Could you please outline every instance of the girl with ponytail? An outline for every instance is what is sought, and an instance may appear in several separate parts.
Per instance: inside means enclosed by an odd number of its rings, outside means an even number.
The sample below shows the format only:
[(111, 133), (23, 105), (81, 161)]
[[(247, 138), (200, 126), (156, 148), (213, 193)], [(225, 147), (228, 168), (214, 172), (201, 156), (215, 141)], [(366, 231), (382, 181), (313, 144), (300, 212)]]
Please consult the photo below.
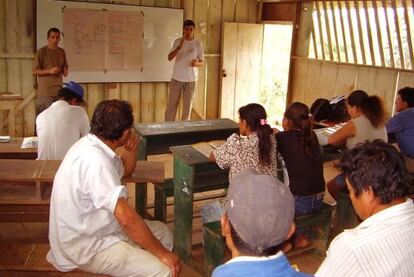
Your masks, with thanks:
[[(320, 147), (316, 135), (313, 131), (313, 119), (308, 107), (304, 104), (299, 102), (294, 102), (285, 110), (283, 121), (283, 131), (276, 134), (276, 139), (277, 149), (284, 161), (287, 171), (289, 187), (294, 197), (295, 203), (295, 216), (303, 215), (315, 212), (319, 210), (322, 204), (325, 190), (325, 183), (323, 173), (323, 162)], [(298, 229), (293, 239), (296, 247), (306, 247), (309, 243), (302, 229)], [(287, 251), (291, 248), (292, 244), (286, 244), (283, 250)]]
[[(364, 91), (360, 90), (356, 90), (349, 95), (346, 101), (347, 111), (351, 118), (343, 127), (331, 135), (328, 139), (328, 144), (336, 146), (346, 146), (347, 149), (351, 149), (360, 143), (371, 142), (377, 139), (380, 139), (386, 142), (388, 141), (385, 123), (385, 113), (381, 99), (377, 96), (370, 96)], [(336, 200), (339, 192), (340, 191), (346, 188), (344, 175), (340, 174), (335, 178), (327, 183), (328, 190), (332, 197)]]
[(227, 139), (226, 143), (219, 147), (211, 154), (210, 158), (216, 161), (219, 167), (224, 169), (229, 167), (229, 181), (236, 174), (243, 169), (248, 168), (252, 168), (262, 175), (268, 175), (276, 177), (276, 154), (275, 139), (273, 135), (273, 130), (267, 122), (267, 115), (265, 109), (259, 104), (253, 103), (239, 108), (239, 128), (240, 134), (234, 134)]

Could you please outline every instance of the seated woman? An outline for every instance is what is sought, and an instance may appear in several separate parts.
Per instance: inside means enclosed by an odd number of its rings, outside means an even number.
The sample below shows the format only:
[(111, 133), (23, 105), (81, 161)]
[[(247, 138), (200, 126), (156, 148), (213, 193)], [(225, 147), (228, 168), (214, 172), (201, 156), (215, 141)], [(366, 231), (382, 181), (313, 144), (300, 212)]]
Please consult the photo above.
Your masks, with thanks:
[(269, 175), (275, 177), (277, 171), (276, 156), (275, 139), (273, 135), (273, 130), (267, 122), (267, 115), (265, 110), (260, 104), (252, 103), (239, 108), (239, 128), (240, 134), (234, 134), (229, 137), (225, 143), (212, 152), (210, 159), (215, 160), (219, 167), (223, 169), (229, 168), (229, 180), (240, 171), (246, 168), (253, 168), (261, 175)]
[[(225, 169), (229, 168), (229, 182), (239, 172), (247, 168), (255, 169), (259, 175), (268, 175), (276, 178), (277, 168), (275, 139), (272, 128), (267, 123), (267, 115), (265, 110), (260, 104), (252, 103), (239, 108), (239, 130), (240, 134), (232, 134), (223, 145), (220, 146), (211, 153), (210, 158), (215, 161), (220, 168)], [(207, 204), (202, 207), (201, 212), (203, 224), (214, 221), (219, 221), (223, 212), (223, 206), (227, 208), (227, 199), (222, 203), (215, 201)]]
[[(331, 135), (328, 139), (328, 143), (335, 146), (341, 146), (345, 145), (347, 149), (353, 149), (357, 144), (378, 139), (388, 141), (385, 123), (385, 113), (381, 99), (377, 96), (370, 96), (364, 91), (360, 90), (356, 90), (349, 95), (346, 102), (347, 110), (351, 118), (343, 127)], [(345, 188), (345, 181), (344, 176), (341, 174), (326, 184), (329, 192), (334, 199), (337, 199), (338, 193)]]
[[(296, 102), (290, 105), (284, 113), (283, 124), (284, 131), (276, 133), (277, 149), (281, 155), (285, 163), (288, 175), (290, 189), (294, 197), (295, 205), (295, 216), (303, 215), (315, 212), (319, 210), (323, 201), (325, 187), (325, 183), (323, 173), (323, 162), (320, 147), (316, 135), (313, 131), (313, 120), (308, 108), (304, 103)], [(309, 243), (303, 231), (298, 229), (294, 237), (294, 243), (296, 247), (306, 247)], [(283, 250), (287, 251), (291, 245)]]

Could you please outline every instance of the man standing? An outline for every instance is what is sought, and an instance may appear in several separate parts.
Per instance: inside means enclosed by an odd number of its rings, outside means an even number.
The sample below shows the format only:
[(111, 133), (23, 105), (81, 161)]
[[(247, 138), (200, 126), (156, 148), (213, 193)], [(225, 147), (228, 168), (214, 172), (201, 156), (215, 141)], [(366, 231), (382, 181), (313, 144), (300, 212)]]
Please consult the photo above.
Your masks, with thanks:
[(50, 28), (47, 33), (47, 38), (48, 44), (37, 51), (33, 65), (33, 75), (39, 77), (37, 81), (38, 85), (36, 95), (36, 116), (52, 104), (58, 91), (62, 86), (63, 82), (62, 75), (66, 77), (68, 74), (68, 64), (66, 58), (65, 52), (62, 48), (58, 47), (60, 40), (60, 30), (56, 28)]
[(294, 217), (294, 200), (289, 188), (271, 176), (258, 174), (254, 169), (248, 168), (239, 172), (231, 181), (229, 188), (227, 209), (221, 220), (222, 233), (232, 256), (231, 260), (215, 269), (212, 277), (223, 277), (227, 276), (240, 277), (260, 276), (265, 277), (270, 276), (275, 277), (279, 276), (290, 277), (309, 276), (294, 270), (281, 250), (282, 243), (290, 237), (295, 232)]
[(388, 123), (386, 129), (389, 134), (395, 134), (397, 142), (401, 152), (404, 156), (408, 170), (414, 173), (414, 88), (406, 87), (399, 90), (396, 99), (395, 106), (397, 114), (392, 117)]
[(82, 87), (77, 83), (70, 81), (61, 88), (58, 93), (58, 100), (45, 110), (38, 115), (36, 119), (36, 132), (39, 140), (38, 151), (38, 160), (62, 160), (70, 147), (82, 137), (88, 134), (90, 128), (88, 116), (85, 111), (80, 105), (83, 101), (84, 92)]
[[(127, 188), (121, 184), (121, 177), (130, 175), (135, 169), (138, 140), (132, 129), (133, 119), (132, 108), (128, 102), (117, 100), (108, 100), (98, 104), (92, 117), (90, 133), (73, 145), (66, 155), (55, 176), (50, 204), (49, 239), (51, 248), (46, 259), (61, 271), (70, 271), (77, 268), (89, 272), (117, 276), (178, 276), (180, 269), (180, 261), (172, 251), (172, 236), (164, 223), (151, 221), (145, 221), (127, 204)], [(119, 146), (124, 148), (119, 157), (114, 151)]]
[(185, 20), (183, 26), (183, 37), (175, 40), (171, 51), (168, 55), (169, 62), (175, 58), (175, 62), (172, 77), (170, 84), (170, 89), (168, 102), (165, 114), (165, 121), (174, 121), (175, 119), (178, 106), (181, 95), (183, 96), (183, 110), (181, 120), (189, 120), (194, 92), (196, 76), (196, 67), (200, 67), (204, 65), (203, 51), (203, 47), (200, 41), (194, 38), (195, 23), (191, 20)]
[(380, 140), (363, 144), (347, 151), (341, 160), (339, 166), (345, 175), (346, 182), (352, 204), (356, 214), (364, 221), (354, 229), (346, 230), (337, 236), (332, 242), (327, 252), (327, 256), (315, 275), (319, 277), (324, 276), (328, 277), (388, 276), (393, 277), (414, 276), (414, 203), (407, 196), (413, 187), (413, 181), (408, 173), (401, 156), (393, 146)]

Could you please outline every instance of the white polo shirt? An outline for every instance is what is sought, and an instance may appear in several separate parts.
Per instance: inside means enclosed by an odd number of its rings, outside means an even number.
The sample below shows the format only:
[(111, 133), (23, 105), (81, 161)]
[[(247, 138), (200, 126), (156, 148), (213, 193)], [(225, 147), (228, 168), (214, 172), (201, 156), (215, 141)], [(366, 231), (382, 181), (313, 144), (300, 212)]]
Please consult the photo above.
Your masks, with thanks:
[[(175, 57), (175, 61), (173, 70), (172, 79), (182, 82), (192, 82), (196, 80), (197, 68), (191, 66), (192, 59), (204, 60), (203, 55), (204, 57), (203, 47), (200, 41), (195, 38), (190, 41), (184, 40), (182, 47), (178, 52), (177, 56)], [(181, 40), (181, 37), (175, 40), (171, 51), (175, 50), (178, 46)]]
[(61, 271), (69, 271), (87, 263), (96, 253), (104, 250), (122, 240), (127, 240), (127, 236), (123, 232), (114, 215), (114, 211), (118, 198), (127, 196), (127, 189), (120, 183), (124, 170), (121, 159), (105, 144), (96, 136), (88, 134), (73, 145), (65, 157), (55, 176), (50, 205), (49, 238), (51, 249), (46, 257), (48, 261)]
[(63, 100), (58, 100), (36, 117), (36, 128), (38, 139), (38, 160), (62, 160), (69, 149), (73, 144), (88, 133), (90, 129), (89, 120), (87, 115), (84, 109), (78, 106), (74, 106)]
[(340, 234), (332, 241), (328, 250), (326, 258), (314, 276), (321, 277), (329, 277), (333, 276), (338, 277), (349, 277), (370, 276), (374, 277), (383, 276), (403, 277), (408, 276), (414, 276), (414, 202), (408, 198), (406, 202), (390, 207), (375, 214), (363, 221), (360, 225), (353, 229), (347, 230)]

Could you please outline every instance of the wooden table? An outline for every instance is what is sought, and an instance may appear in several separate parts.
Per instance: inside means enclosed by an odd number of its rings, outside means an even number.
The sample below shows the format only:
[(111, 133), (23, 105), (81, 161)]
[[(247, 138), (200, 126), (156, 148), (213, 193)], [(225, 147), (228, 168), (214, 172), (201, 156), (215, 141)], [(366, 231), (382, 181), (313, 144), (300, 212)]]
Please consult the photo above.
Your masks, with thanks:
[[(148, 155), (162, 154), (169, 153), (172, 146), (193, 144), (198, 142), (227, 139), (230, 135), (239, 131), (237, 123), (229, 119), (213, 119), (211, 120), (205, 120), (174, 122), (154, 123), (146, 124), (136, 124), (135, 127), (138, 133), (140, 140), (137, 155), (137, 160), (146, 160)], [(136, 210), (142, 215), (146, 215), (146, 186), (138, 185), (136, 187)]]
[[(39, 221), (32, 218), (39, 219), (48, 220), (48, 208), (44, 205), (49, 205), (49, 197), (53, 181), (56, 173), (62, 161), (44, 160), (22, 160), (4, 159), (0, 161), (0, 190), (6, 185), (16, 185), (33, 187), (32, 195), (29, 194), (30, 198), (16, 199), (0, 199), (0, 222), (4, 221), (8, 222), (13, 221)], [(164, 164), (161, 162), (138, 161), (135, 170), (132, 175), (122, 179), (123, 183), (131, 182), (136, 183), (144, 183), (148, 182), (159, 183), (164, 183)]]
[(9, 142), (0, 143), (0, 159), (36, 159), (37, 157), (37, 148), (28, 148), (22, 149), (21, 146), (23, 139), (24, 138), (18, 137), (16, 138), (11, 138), (11, 141)]
[(219, 168), (215, 162), (210, 160), (191, 146), (178, 146), (170, 148), (174, 155), (174, 223), (173, 221), (174, 246), (175, 250), (183, 261), (188, 264), (191, 264), (192, 236), (193, 208), (193, 196), (194, 192), (198, 192), (228, 187), (228, 170), (223, 170)]

